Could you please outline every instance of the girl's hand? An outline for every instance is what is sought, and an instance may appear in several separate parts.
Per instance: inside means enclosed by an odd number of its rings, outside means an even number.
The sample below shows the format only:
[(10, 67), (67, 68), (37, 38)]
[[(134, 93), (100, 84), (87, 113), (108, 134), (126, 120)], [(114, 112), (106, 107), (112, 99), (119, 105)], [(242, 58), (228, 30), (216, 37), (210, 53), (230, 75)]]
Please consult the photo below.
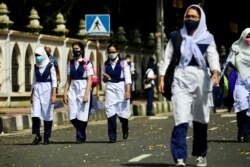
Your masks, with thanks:
[(84, 95), (83, 98), (83, 103), (84, 103), (88, 102), (89, 98), (88, 95)]
[(125, 94), (125, 99), (127, 100), (131, 98), (131, 94), (130, 91), (126, 91)]
[(52, 104), (57, 102), (57, 100), (56, 95), (52, 95), (51, 100), (51, 102)]
[(63, 101), (67, 106), (68, 104), (68, 95), (66, 94), (64, 94)]

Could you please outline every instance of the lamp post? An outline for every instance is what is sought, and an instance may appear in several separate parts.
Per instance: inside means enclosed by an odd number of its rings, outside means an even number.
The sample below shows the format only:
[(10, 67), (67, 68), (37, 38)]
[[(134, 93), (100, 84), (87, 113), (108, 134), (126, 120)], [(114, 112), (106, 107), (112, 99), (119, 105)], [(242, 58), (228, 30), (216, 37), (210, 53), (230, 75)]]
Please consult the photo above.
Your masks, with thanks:
[[(156, 52), (157, 61), (158, 72), (159, 70), (159, 66), (161, 61), (164, 54), (164, 27), (165, 29), (164, 22), (164, 9), (163, 0), (157, 0), (156, 3), (157, 3), (156, 8), (156, 31), (157, 31), (155, 35), (156, 37)], [(161, 101), (165, 100), (164, 99), (161, 93), (158, 93), (158, 99)], [(158, 79), (159, 81), (159, 76)]]

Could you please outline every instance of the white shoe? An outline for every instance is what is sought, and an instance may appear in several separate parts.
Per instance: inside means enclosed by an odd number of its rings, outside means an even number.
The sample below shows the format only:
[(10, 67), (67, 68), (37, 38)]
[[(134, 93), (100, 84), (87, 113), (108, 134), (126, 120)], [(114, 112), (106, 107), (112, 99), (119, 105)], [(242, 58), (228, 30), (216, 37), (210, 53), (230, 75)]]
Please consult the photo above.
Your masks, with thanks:
[(199, 167), (206, 167), (207, 165), (206, 157), (199, 156), (198, 158), (197, 156), (196, 162), (196, 166)]
[(185, 167), (186, 166), (184, 160), (182, 159), (177, 159), (177, 161), (176, 166), (179, 167)]

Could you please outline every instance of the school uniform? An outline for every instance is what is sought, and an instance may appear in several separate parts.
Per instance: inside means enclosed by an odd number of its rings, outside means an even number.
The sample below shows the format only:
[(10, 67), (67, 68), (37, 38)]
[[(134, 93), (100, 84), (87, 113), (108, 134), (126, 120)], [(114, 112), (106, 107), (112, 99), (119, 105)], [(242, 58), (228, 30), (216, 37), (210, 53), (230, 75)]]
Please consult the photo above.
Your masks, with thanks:
[[(203, 11), (201, 11), (201, 16), (198, 28), (194, 32), (193, 36), (189, 36), (185, 26), (179, 31), (183, 39), (181, 43), (180, 50), (181, 55), (179, 64), (175, 67), (174, 78), (171, 90), (172, 94), (173, 111), (175, 124), (171, 136), (171, 153), (176, 163), (180, 158), (185, 162), (187, 158), (187, 147), (186, 138), (189, 122), (192, 122), (193, 126), (193, 140), (192, 155), (199, 157), (206, 157), (207, 153), (207, 129), (211, 110), (214, 105), (212, 91), (213, 85), (210, 74), (208, 72), (208, 64), (211, 71), (215, 70), (220, 71), (219, 57), (213, 37), (207, 30)], [(170, 40), (167, 44), (163, 62), (160, 69), (160, 75), (164, 77), (165, 72), (169, 65), (174, 54), (174, 43)]]
[(89, 94), (89, 98), (88, 102), (83, 102), (83, 98), (87, 85), (87, 76), (90, 76), (94, 74), (93, 67), (91, 63), (85, 63), (87, 62), (82, 60), (84, 59), (82, 58), (78, 60), (74, 60), (68, 63), (67, 72), (67, 73), (71, 78), (71, 82), (69, 87), (68, 94), (69, 118), (71, 122), (76, 129), (76, 137), (77, 141), (82, 142), (86, 141), (86, 134), (85, 132), (87, 125), (89, 115), (90, 99), (90, 91)]
[(108, 134), (110, 141), (114, 141), (115, 142), (117, 137), (116, 126), (117, 128), (116, 121), (116, 120), (117, 115), (122, 125), (123, 136), (125, 139), (128, 132), (128, 119), (131, 114), (130, 107), (130, 101), (125, 99), (126, 84), (130, 84), (132, 83), (131, 79), (131, 75), (130, 68), (126, 61), (122, 60), (121, 60), (117, 57), (115, 61), (113, 62), (108, 62), (104, 65), (103, 69), (103, 73), (108, 75), (110, 76), (110, 80), (106, 83), (105, 94), (105, 109), (108, 120)]
[[(146, 109), (146, 113), (148, 116), (152, 116), (154, 115), (153, 111), (153, 107), (154, 95), (155, 81), (153, 80), (149, 81), (151, 82), (152, 87), (145, 90), (146, 92), (147, 102)], [(152, 68), (150, 68), (146, 70), (145, 75), (146, 73), (146, 78), (153, 78), (155, 76), (154, 72)]]
[(57, 82), (56, 73), (55, 69), (53, 65), (49, 63), (49, 60), (45, 51), (43, 48), (38, 48), (35, 52), (43, 57), (43, 62), (34, 66), (34, 70), (32, 86), (33, 91), (32, 102), (31, 114), (32, 120), (32, 133), (35, 134), (40, 137), (40, 119), (44, 121), (44, 139), (49, 139), (51, 135), (52, 124), (53, 118), (54, 105), (52, 103), (51, 105), (52, 88), (58, 87), (57, 86)]
[(250, 72), (249, 74), (250, 66), (250, 45), (247, 45), (245, 42), (246, 39), (248, 34), (250, 34), (250, 28), (246, 28), (242, 33), (239, 39), (232, 44), (232, 50), (229, 55), (226, 62), (227, 64), (230, 63), (237, 69), (237, 76), (238, 76), (236, 81), (233, 93), (234, 101), (234, 108), (236, 113), (237, 119), (238, 133), (238, 137), (237, 137), (239, 142), (250, 142), (250, 98), (249, 94), (250, 90)]

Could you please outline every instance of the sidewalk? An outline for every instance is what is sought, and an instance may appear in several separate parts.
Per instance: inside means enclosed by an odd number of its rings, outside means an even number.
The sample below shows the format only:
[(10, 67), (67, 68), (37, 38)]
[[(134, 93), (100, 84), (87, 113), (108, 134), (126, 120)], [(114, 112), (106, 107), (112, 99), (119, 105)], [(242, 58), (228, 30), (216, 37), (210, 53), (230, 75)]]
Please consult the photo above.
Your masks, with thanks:
[[(30, 129), (32, 125), (30, 114), (30, 107), (28, 108), (0, 108), (0, 134), (9, 133), (26, 129)], [(56, 126), (65, 125), (69, 123), (68, 114), (68, 106), (65, 106), (62, 108), (55, 109), (54, 114), (53, 125)], [(144, 100), (135, 100), (131, 106), (132, 117), (133, 116), (146, 116), (146, 101)], [(169, 102), (163, 102), (155, 101), (154, 104), (154, 113), (158, 113), (169, 112), (171, 111), (171, 103)], [(106, 115), (104, 110), (103, 110), (93, 115), (90, 115), (89, 120), (91, 122), (102, 120), (106, 120)], [(42, 124), (43, 126), (43, 122), (41, 122)]]

